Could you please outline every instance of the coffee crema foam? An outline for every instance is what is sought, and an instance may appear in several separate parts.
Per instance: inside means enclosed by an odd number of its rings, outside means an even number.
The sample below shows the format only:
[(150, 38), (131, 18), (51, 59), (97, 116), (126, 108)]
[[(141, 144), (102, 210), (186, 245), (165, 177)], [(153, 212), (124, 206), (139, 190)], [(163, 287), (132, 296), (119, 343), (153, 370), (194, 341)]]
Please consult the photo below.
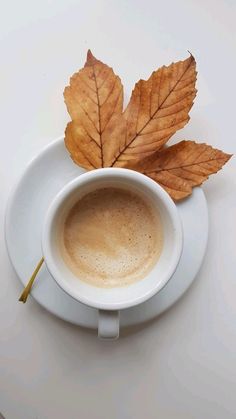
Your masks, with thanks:
[(113, 187), (107, 187), (87, 194), (78, 201), (69, 212), (65, 220), (61, 236), (61, 248), (63, 259), (71, 271), (80, 279), (92, 285), (100, 287), (114, 287), (127, 285), (144, 278), (149, 271), (153, 268), (160, 256), (163, 244), (163, 231), (159, 214), (147, 203), (137, 194), (126, 190)]

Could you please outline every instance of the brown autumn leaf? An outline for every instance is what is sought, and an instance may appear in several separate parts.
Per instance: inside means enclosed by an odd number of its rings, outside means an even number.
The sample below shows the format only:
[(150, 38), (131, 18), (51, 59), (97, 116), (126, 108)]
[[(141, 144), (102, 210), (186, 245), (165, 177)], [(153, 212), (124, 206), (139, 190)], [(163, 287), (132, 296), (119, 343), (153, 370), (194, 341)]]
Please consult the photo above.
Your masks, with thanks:
[(230, 159), (231, 155), (225, 153), (206, 144), (199, 144), (193, 141), (182, 141), (165, 149), (139, 162), (130, 168), (138, 171), (148, 176), (154, 180), (164, 188), (175, 201), (180, 200), (186, 197), (192, 193), (192, 187), (201, 185), (208, 177), (210, 175), (219, 171), (226, 162)]
[(202, 184), (210, 174), (216, 173), (228, 160), (231, 156), (204, 144), (198, 144), (193, 141), (183, 141), (171, 147), (164, 146), (172, 135), (189, 121), (189, 113), (196, 95), (196, 62), (192, 55), (185, 60), (161, 68), (153, 72), (148, 80), (140, 80), (135, 86), (126, 110), (122, 113), (123, 101), (123, 88), (119, 77), (115, 75), (112, 69), (98, 60), (88, 51), (87, 60), (84, 68), (72, 76), (69, 86), (65, 88), (64, 97), (72, 121), (67, 125), (65, 133), (65, 143), (75, 163), (89, 170), (101, 167), (127, 167), (141, 172), (150, 177), (166, 189), (170, 196), (175, 200), (180, 200), (191, 194), (193, 187)]
[(73, 75), (70, 80), (70, 85), (65, 88), (64, 95), (66, 105), (72, 120), (66, 127), (65, 138), (65, 144), (73, 160), (78, 164), (88, 169), (103, 167), (105, 166), (103, 158), (104, 138), (109, 126), (113, 123), (113, 119), (122, 114), (123, 104), (123, 88), (120, 78), (114, 74), (113, 70), (105, 64), (95, 58), (89, 49), (87, 56), (87, 60), (83, 69)]
[(192, 55), (185, 60), (162, 67), (153, 73), (147, 81), (141, 80), (136, 84), (129, 103), (124, 113), (122, 113), (123, 89), (120, 80), (109, 67), (97, 60), (89, 51), (85, 67), (73, 76), (70, 81), (70, 86), (66, 87), (64, 94), (66, 105), (73, 121), (67, 125), (65, 140), (66, 145), (74, 161), (87, 169), (110, 166), (125, 167), (131, 159), (139, 160), (161, 148), (176, 131), (184, 126), (189, 120), (189, 110), (191, 109), (196, 92), (195, 84), (196, 80), (196, 62)]

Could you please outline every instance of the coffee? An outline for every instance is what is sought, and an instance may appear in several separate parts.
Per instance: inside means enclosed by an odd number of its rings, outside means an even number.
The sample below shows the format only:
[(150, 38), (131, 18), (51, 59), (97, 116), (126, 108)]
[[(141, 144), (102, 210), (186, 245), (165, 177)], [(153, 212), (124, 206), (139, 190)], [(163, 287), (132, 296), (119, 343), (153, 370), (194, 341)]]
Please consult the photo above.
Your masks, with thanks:
[(107, 187), (89, 193), (78, 200), (66, 216), (60, 239), (62, 256), (69, 269), (80, 279), (92, 285), (100, 287), (114, 287), (127, 285), (144, 278), (149, 271), (153, 268), (160, 256), (163, 244), (163, 233), (160, 217), (156, 209), (136, 193), (115, 187)]

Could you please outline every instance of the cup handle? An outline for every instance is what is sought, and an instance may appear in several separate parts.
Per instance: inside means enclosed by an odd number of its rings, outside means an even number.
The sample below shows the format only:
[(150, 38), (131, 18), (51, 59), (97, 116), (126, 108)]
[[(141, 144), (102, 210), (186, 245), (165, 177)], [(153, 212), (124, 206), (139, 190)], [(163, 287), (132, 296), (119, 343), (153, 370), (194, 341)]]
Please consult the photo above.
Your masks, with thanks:
[(119, 335), (119, 311), (99, 310), (98, 315), (98, 337), (103, 340), (113, 340), (118, 339)]

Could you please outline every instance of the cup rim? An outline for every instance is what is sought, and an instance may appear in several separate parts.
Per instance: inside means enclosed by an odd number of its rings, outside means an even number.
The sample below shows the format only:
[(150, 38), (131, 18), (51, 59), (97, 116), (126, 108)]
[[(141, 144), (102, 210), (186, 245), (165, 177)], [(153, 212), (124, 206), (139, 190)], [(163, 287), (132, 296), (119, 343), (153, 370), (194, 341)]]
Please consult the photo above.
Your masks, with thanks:
[[(128, 308), (139, 304), (149, 299), (163, 288), (168, 282), (174, 273), (178, 265), (181, 256), (183, 245), (183, 237), (182, 224), (176, 206), (166, 191), (152, 179), (138, 172), (124, 168), (99, 168), (82, 174), (69, 182), (62, 188), (54, 198), (47, 211), (43, 227), (41, 244), (44, 259), (47, 267), (53, 278), (63, 291), (78, 301), (91, 307), (108, 310), (116, 310)], [(93, 178), (110, 176), (115, 174), (118, 176), (138, 180), (142, 184), (147, 183), (163, 201), (170, 213), (176, 234), (176, 244), (171, 266), (169, 268), (160, 284), (158, 284), (138, 297), (128, 300), (130, 301), (116, 303), (112, 302), (108, 303), (94, 301), (84, 295), (79, 295), (70, 285), (59, 272), (53, 258), (51, 248), (49, 243), (50, 233), (50, 228), (57, 210), (63, 202), (75, 189)], [(135, 285), (135, 283), (127, 286), (129, 287)]]

